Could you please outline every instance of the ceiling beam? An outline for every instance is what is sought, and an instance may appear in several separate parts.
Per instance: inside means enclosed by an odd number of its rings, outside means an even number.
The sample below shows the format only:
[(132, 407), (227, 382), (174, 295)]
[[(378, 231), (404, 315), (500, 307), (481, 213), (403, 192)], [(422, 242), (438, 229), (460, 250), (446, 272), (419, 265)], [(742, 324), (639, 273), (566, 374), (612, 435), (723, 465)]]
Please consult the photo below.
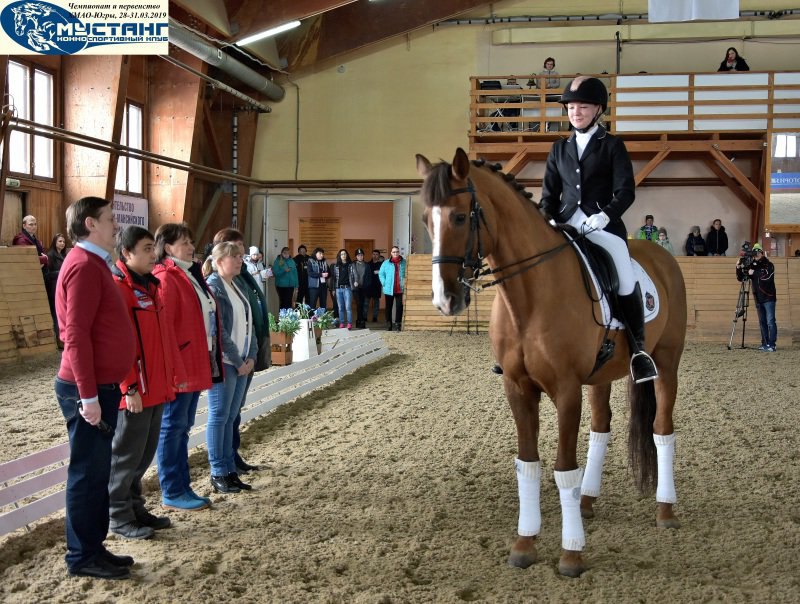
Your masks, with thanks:
[(340, 55), (344, 53), (448, 19), (477, 7), (492, 4), (483, 0), (439, 0), (434, 3), (427, 0), (397, 0), (391, 2), (350, 4), (305, 21), (304, 26), (282, 36), (279, 40), (280, 55), (287, 58), (289, 71), (294, 72)]

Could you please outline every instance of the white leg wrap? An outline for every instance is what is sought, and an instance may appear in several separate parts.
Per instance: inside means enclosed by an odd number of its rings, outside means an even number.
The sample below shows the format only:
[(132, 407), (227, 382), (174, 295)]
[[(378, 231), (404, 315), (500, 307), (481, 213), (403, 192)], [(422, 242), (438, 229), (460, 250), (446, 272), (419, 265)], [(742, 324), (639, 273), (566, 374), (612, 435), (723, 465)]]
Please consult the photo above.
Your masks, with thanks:
[(657, 451), (657, 482), (656, 501), (662, 503), (677, 503), (677, 497), (674, 483), (673, 470), (673, 462), (675, 450), (675, 445), (676, 435), (673, 433), (669, 435), (653, 435), (654, 440)]
[(540, 533), (541, 527), (540, 494), (541, 462), (525, 462), (515, 458), (516, 473), (518, 484), (519, 504), (518, 535), (523, 536), (535, 536)]
[(581, 488), (581, 494), (596, 497), (600, 494), (602, 471), (605, 457), (610, 439), (612, 433), (599, 433), (590, 431), (589, 446), (587, 457), (587, 461)]
[(585, 539), (580, 511), (580, 487), (582, 479), (583, 469), (578, 469), (564, 472), (554, 471), (555, 481), (558, 487), (562, 511), (562, 546), (563, 550), (582, 551), (585, 545)]

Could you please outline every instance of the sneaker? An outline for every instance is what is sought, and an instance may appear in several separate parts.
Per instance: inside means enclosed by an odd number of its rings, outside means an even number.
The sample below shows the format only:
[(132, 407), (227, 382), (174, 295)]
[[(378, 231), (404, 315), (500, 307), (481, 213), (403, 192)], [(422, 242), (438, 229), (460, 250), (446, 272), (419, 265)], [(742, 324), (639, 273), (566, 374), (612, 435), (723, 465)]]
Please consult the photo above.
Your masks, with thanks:
[(765, 350), (768, 352), (776, 352), (776, 347), (767, 346)]
[(757, 348), (759, 349), (757, 350), (762, 351), (767, 351), (769, 347), (763, 344)]
[(164, 516), (160, 517), (153, 514), (146, 510), (139, 512), (135, 512), (136, 518), (141, 525), (149, 527), (155, 530), (160, 530), (168, 528), (171, 526), (171, 522), (169, 518)]
[(352, 328), (352, 324), (348, 323), (346, 327), (349, 330), (353, 329)]
[(188, 492), (176, 497), (172, 497), (162, 496), (162, 506), (168, 509), (172, 509), (186, 511), (198, 511), (209, 507), (209, 503), (204, 499), (195, 498)]
[(209, 505), (211, 504), (211, 499), (207, 497), (197, 495), (191, 488), (186, 493), (198, 501), (202, 501)]
[(142, 540), (152, 538), (155, 533), (154, 529), (148, 526), (143, 525), (137, 521), (132, 521), (122, 525), (110, 527), (111, 532), (128, 539)]

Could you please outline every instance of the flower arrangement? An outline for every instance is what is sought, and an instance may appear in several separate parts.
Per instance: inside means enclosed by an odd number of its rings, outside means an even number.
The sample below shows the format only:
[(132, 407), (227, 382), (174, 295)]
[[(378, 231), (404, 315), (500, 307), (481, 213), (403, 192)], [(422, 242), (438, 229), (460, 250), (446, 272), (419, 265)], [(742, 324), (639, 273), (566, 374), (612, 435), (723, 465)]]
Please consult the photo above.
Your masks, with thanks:
[(327, 311), (321, 308), (316, 308), (311, 318), (314, 327), (320, 329), (329, 329), (333, 327), (335, 323), (335, 318), (332, 311)]
[(290, 309), (281, 309), (277, 318), (271, 313), (269, 313), (269, 327), (271, 331), (284, 334), (289, 337), (293, 337), (300, 329), (300, 318), (294, 310)]

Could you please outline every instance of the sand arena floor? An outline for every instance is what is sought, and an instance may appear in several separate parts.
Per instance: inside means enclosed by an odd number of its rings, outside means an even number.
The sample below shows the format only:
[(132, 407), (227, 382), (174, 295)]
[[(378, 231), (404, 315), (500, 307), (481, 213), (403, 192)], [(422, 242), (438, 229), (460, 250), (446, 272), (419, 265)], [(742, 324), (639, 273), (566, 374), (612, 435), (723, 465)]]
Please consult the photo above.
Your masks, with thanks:
[[(67, 577), (64, 565), (63, 517), (55, 517), (0, 540), (0, 601), (7, 602), (408, 602), (797, 602), (800, 597), (800, 435), (800, 349), (781, 348), (776, 354), (726, 349), (725, 344), (689, 344), (684, 357), (675, 419), (678, 439), (675, 469), (681, 530), (665, 531), (654, 528), (654, 498), (639, 498), (626, 471), (626, 410), (621, 382), (613, 389), (614, 431), (596, 518), (586, 522), (588, 570), (579, 580), (560, 577), (556, 569), (560, 548), (560, 511), (552, 471), (555, 449), (554, 409), (546, 400), (542, 404), (543, 528), (539, 543), (540, 562), (525, 571), (508, 567), (505, 562), (516, 532), (517, 498), (513, 462), (517, 447), (514, 428), (499, 379), (489, 372), (491, 357), (487, 336), (386, 332), (391, 356), (248, 425), (242, 442), (246, 459), (263, 467), (252, 478), (253, 492), (229, 496), (211, 494), (204, 449), (190, 458), (197, 491), (213, 498), (213, 509), (197, 513), (170, 513), (174, 526), (147, 542), (129, 542), (110, 536), (106, 543), (113, 552), (133, 555), (137, 562), (130, 581), (112, 582)], [(6, 461), (67, 439), (52, 391), (56, 355), (21, 367), (0, 369), (0, 459)], [(151, 475), (146, 484), (154, 512), (161, 509), (157, 481)], [(589, 410), (583, 416), (579, 456), (585, 458)]]

